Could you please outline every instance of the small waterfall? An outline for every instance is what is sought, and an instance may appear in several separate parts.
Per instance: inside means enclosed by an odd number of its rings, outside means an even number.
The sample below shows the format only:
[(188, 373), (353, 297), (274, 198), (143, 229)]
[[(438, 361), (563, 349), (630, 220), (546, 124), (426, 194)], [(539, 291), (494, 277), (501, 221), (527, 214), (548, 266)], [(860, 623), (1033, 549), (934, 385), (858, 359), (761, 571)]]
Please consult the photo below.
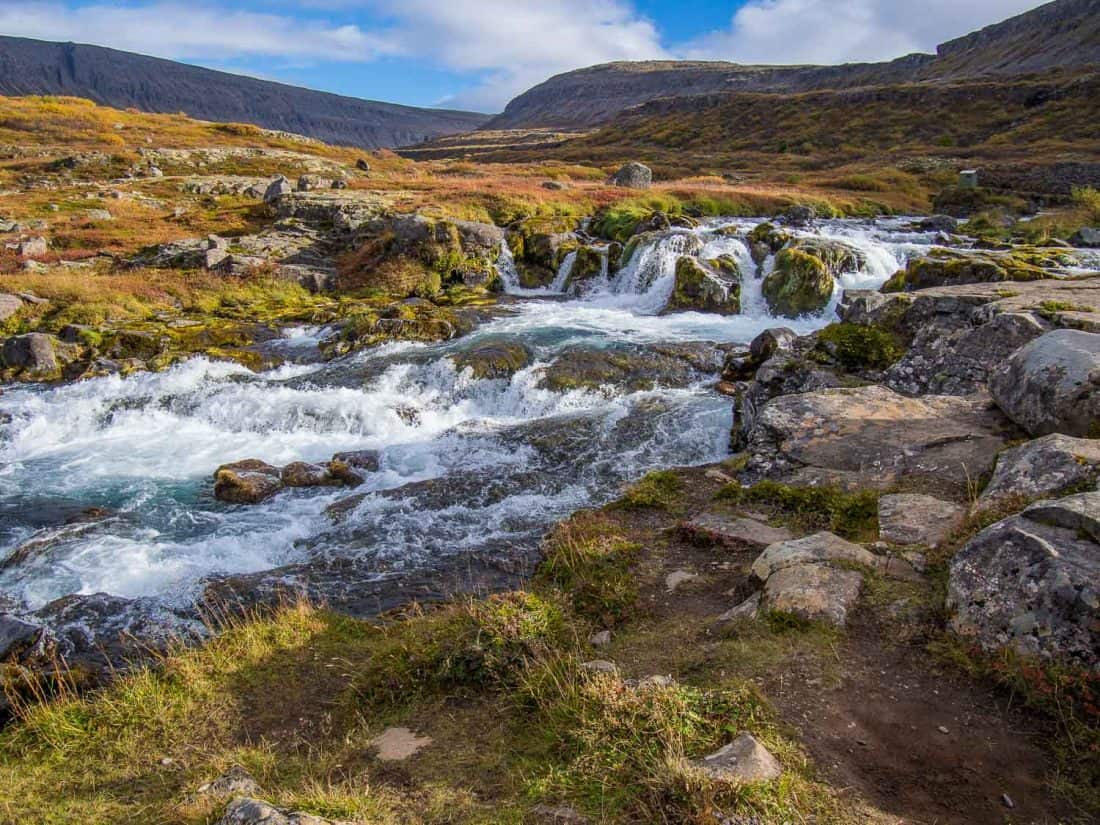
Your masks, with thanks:
[(520, 289), (519, 276), (514, 257), (507, 240), (502, 240), (500, 250), (496, 263), (497, 270), (506, 293), (513, 293)]
[(564, 293), (568, 280), (579, 253), (575, 250), (567, 254), (560, 264), (554, 280), (549, 288), (549, 292), (560, 293)]

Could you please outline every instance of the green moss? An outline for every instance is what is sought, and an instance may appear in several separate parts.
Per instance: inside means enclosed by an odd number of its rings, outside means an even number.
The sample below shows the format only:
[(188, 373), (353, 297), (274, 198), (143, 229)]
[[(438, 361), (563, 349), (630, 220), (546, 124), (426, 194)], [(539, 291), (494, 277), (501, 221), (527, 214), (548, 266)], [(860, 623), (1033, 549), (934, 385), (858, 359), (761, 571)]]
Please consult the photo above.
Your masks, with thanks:
[(774, 269), (763, 282), (762, 289), (772, 313), (792, 318), (817, 312), (824, 308), (832, 297), (835, 282), (826, 265), (820, 258), (808, 252), (788, 247), (780, 251), (776, 257)]
[(860, 370), (865, 369), (882, 370), (897, 362), (905, 354), (905, 349), (893, 334), (877, 326), (866, 326), (848, 323), (835, 323), (818, 332), (817, 350), (840, 362), (842, 366), (849, 370)]
[(724, 279), (720, 280), (695, 258), (684, 256), (677, 261), (674, 286), (665, 311), (689, 311), (712, 312), (722, 314), (737, 314), (741, 312), (740, 297), (740, 271), (736, 261), (728, 256), (714, 260), (712, 265), (724, 274)]
[(1038, 314), (1042, 317), (1051, 321), (1055, 321), (1060, 313), (1069, 312), (1094, 312), (1095, 310), (1089, 306), (1074, 304), (1071, 302), (1052, 300), (1046, 300), (1041, 303), (1038, 308)]
[(622, 497), (614, 505), (627, 510), (648, 509), (670, 510), (675, 507), (683, 490), (683, 483), (675, 472), (665, 470), (651, 471), (639, 481), (627, 488)]
[(771, 505), (777, 509), (780, 516), (805, 530), (826, 529), (846, 538), (863, 539), (877, 537), (879, 492), (871, 490), (849, 492), (835, 486), (808, 487), (790, 486), (766, 479), (748, 488), (735, 484), (727, 485), (718, 493), (719, 499), (742, 503), (758, 503)]

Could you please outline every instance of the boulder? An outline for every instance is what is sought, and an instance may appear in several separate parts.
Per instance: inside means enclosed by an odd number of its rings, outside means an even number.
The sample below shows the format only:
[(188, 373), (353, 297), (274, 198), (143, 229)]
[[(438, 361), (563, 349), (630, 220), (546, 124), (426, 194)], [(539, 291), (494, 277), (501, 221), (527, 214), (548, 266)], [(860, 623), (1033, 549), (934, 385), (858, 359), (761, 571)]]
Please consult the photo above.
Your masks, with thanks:
[(370, 473), (376, 472), (380, 469), (381, 453), (376, 450), (360, 450), (337, 453), (332, 458), (332, 464), (345, 464), (353, 469)]
[(324, 486), (339, 486), (344, 483), (342, 479), (333, 476), (328, 467), (311, 463), (298, 461), (289, 464), (282, 468), (280, 475), (281, 482), (284, 487), (301, 488)]
[(565, 280), (564, 287), (565, 292), (576, 295), (583, 294), (591, 289), (595, 280), (604, 273), (607, 260), (601, 250), (590, 246), (579, 246), (574, 251), (572, 262)]
[(648, 189), (652, 184), (653, 177), (651, 169), (643, 164), (636, 162), (630, 162), (618, 169), (610, 178), (610, 183), (616, 186), (637, 189)]
[(1007, 416), (1034, 436), (1056, 433), (1083, 437), (1100, 435), (1100, 334), (1065, 329), (1050, 332), (1024, 346), (992, 375), (990, 387), (994, 400)]
[(260, 786), (250, 774), (243, 768), (239, 766), (233, 766), (226, 773), (214, 780), (199, 787), (197, 792), (201, 794), (222, 797), (241, 797), (254, 796), (260, 793)]
[(31, 377), (48, 376), (57, 373), (60, 369), (61, 363), (58, 357), (57, 349), (63, 345), (53, 336), (42, 333), (29, 333), (11, 337), (4, 341), (2, 349), (3, 365), (7, 368), (17, 370), (21, 373)]
[(316, 175), (304, 174), (299, 177), (297, 184), (297, 191), (304, 192), (321, 189), (328, 189), (332, 188), (332, 179), (325, 179)]
[(356, 169), (363, 172), (370, 172), (371, 168), (370, 164), (367, 160), (363, 158), (359, 158), (356, 162)]
[(934, 215), (917, 222), (917, 228), (922, 231), (927, 232), (953, 233), (957, 230), (958, 224), (958, 220), (952, 216), (946, 215)]
[(740, 313), (740, 273), (732, 274), (727, 266), (724, 271), (716, 267), (705, 265), (694, 257), (682, 256), (677, 263), (673, 290), (663, 312), (693, 311), (728, 315)]
[(1073, 234), (1069, 241), (1073, 246), (1081, 248), (1100, 248), (1100, 229), (1089, 227), (1083, 227)]
[(881, 386), (827, 389), (777, 397), (763, 405), (753, 417), (745, 439), (750, 458), (747, 467), (748, 479), (770, 477), (794, 483), (830, 482), (885, 489), (903, 479), (924, 480), (942, 490), (967, 491), (969, 480), (989, 472), (1006, 441), (1004, 417), (989, 408), (988, 396), (978, 395), (968, 397), (930, 396), (910, 399)]
[(214, 475), (215, 485), (214, 491), (215, 497), (222, 501), (237, 504), (254, 504), (259, 503), (278, 493), (283, 487), (280, 469), (260, 460), (250, 459), (218, 467)]
[(1009, 646), (1027, 654), (1095, 669), (1100, 665), (1100, 492), (1088, 492), (1033, 505), (1018, 514), (1002, 520), (975, 536), (950, 562), (947, 603), (954, 631), (973, 640), (990, 652)]
[(40, 637), (42, 630), (40, 626), (18, 619), (13, 616), (5, 614), (0, 614), (0, 662), (17, 659), (23, 650), (33, 646)]
[(879, 557), (863, 548), (828, 532), (820, 532), (814, 535), (779, 542), (769, 546), (754, 562), (751, 568), (751, 574), (762, 581), (767, 581), (779, 571), (798, 566), (840, 562), (874, 568), (878, 565)]
[(454, 354), (451, 358), (457, 372), (469, 369), (475, 379), (483, 380), (502, 379), (509, 379), (517, 372), (528, 366), (532, 360), (532, 354), (521, 342), (512, 340), (498, 340), (485, 342), (466, 350)]
[(264, 193), (263, 199), (265, 203), (270, 204), (278, 203), (282, 197), (289, 194), (294, 191), (293, 187), (290, 182), (285, 176), (279, 175), (270, 183)]
[(48, 242), (44, 237), (36, 236), (19, 242), (16, 247), (17, 254), (25, 258), (36, 258), (44, 256), (48, 254), (49, 250)]
[(980, 497), (981, 504), (1015, 497), (1032, 498), (1061, 493), (1070, 489), (1095, 486), (1100, 475), (1100, 440), (1081, 439), (1059, 434), (1051, 434), (1005, 451), (999, 457), (991, 479)]
[(760, 607), (764, 610), (790, 614), (807, 621), (816, 621), (841, 626), (845, 625), (849, 613), (858, 600), (863, 580), (862, 574), (856, 571), (840, 569), (824, 564), (802, 564), (781, 569), (770, 576), (764, 586)]
[(951, 532), (961, 525), (965, 513), (962, 507), (931, 496), (918, 494), (895, 494), (879, 497), (879, 530), (881, 540), (898, 545), (920, 545), (934, 549), (947, 538)]
[(713, 512), (705, 511), (679, 524), (681, 532), (694, 539), (718, 544), (735, 549), (747, 548), (757, 550), (762, 550), (771, 545), (795, 538), (786, 528), (772, 526), (762, 519), (737, 515), (719, 511)]
[(776, 256), (774, 269), (764, 280), (762, 287), (765, 298), (772, 313), (776, 315), (792, 318), (819, 313), (827, 306), (832, 297), (835, 287), (835, 281), (823, 260), (810, 253), (799, 249), (785, 248)]
[(19, 311), (23, 306), (23, 302), (18, 296), (7, 293), (0, 293), (0, 322), (5, 321)]
[(886, 293), (917, 290), (933, 287), (954, 286), (981, 283), (1018, 282), (1037, 281), (1051, 277), (1050, 273), (1031, 261), (1012, 254), (978, 253), (944, 249), (936, 249), (930, 254), (911, 258), (904, 269), (891, 278), (881, 289)]
[(816, 210), (812, 206), (806, 205), (792, 205), (780, 216), (780, 220), (787, 225), (794, 227), (806, 227), (811, 225), (817, 218)]
[(783, 774), (782, 767), (773, 755), (749, 733), (742, 733), (728, 745), (694, 763), (709, 779), (739, 783), (755, 783), (775, 780)]

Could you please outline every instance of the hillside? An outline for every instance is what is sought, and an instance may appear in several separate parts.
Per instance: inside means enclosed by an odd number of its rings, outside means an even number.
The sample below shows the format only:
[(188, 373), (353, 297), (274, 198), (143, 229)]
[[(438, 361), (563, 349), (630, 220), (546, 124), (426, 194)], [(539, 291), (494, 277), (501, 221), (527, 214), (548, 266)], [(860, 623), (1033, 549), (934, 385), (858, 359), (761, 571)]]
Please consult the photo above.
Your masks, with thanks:
[(191, 117), (218, 122), (244, 122), (312, 137), (331, 143), (372, 149), (415, 144), (445, 135), (468, 131), (481, 125), (487, 117), (476, 113), (417, 108), (335, 95), (101, 47), (69, 43), (59, 43), (0, 36), (0, 95), (62, 95), (85, 98), (117, 108), (134, 108), (153, 113), (185, 113)]
[(658, 98), (741, 92), (788, 93), (912, 82), (941, 82), (996, 75), (1018, 75), (1079, 68), (1100, 62), (1100, 0), (1060, 0), (940, 46), (936, 55), (913, 54), (887, 63), (828, 66), (747, 66), (722, 62), (620, 62), (591, 67), (555, 76), (512, 100), (503, 113), (486, 123), (484, 129), (586, 128), (613, 121), (619, 113)]

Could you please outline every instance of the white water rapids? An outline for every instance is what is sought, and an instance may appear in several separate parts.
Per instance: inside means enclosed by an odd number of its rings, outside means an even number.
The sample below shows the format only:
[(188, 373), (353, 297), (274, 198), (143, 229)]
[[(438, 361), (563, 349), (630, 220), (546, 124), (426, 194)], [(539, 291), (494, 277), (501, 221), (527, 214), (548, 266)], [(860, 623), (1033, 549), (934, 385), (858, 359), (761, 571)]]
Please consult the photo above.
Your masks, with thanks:
[[(602, 348), (694, 341), (747, 342), (766, 327), (782, 325), (807, 333), (833, 320), (833, 304), (820, 316), (792, 321), (769, 316), (743, 239), (717, 235), (714, 224), (641, 246), (627, 266), (610, 275), (607, 266), (582, 297), (563, 297), (564, 275), (547, 290), (521, 290), (505, 271), (515, 311), (456, 341), (433, 345), (390, 345), (325, 364), (315, 358), (319, 329), (290, 330), (280, 348), (289, 364), (262, 374), (198, 358), (161, 373), (100, 378), (59, 386), (9, 386), (0, 397), (0, 562), (31, 541), (44, 548), (0, 569), (0, 611), (31, 612), (64, 595), (102, 592), (124, 597), (153, 597), (168, 602), (191, 600), (208, 577), (262, 571), (323, 556), (367, 557), (380, 574), (414, 567), (443, 555), (533, 542), (547, 525), (577, 508), (614, 498), (623, 484), (655, 467), (715, 462), (726, 453), (731, 417), (730, 402), (709, 389), (713, 376), (683, 386), (635, 391), (623, 386), (557, 392), (539, 386), (548, 365), (577, 347)], [(212, 496), (211, 473), (222, 463), (254, 457), (279, 465), (298, 460), (324, 461), (340, 450), (381, 450), (381, 468), (360, 488), (287, 491), (257, 506), (226, 506)], [(702, 259), (730, 253), (741, 263), (743, 315), (729, 317), (691, 313), (659, 315), (673, 287), (675, 265), (689, 233), (703, 242)], [(903, 233), (898, 221), (822, 223), (813, 233), (857, 246), (867, 263), (861, 271), (844, 274), (841, 288), (877, 287), (935, 237)], [(534, 362), (509, 379), (479, 380), (457, 370), (448, 356), (489, 340), (522, 341)], [(114, 515), (85, 529), (63, 529), (67, 518), (92, 506)], [(339, 527), (324, 510), (335, 500), (367, 493)]]

